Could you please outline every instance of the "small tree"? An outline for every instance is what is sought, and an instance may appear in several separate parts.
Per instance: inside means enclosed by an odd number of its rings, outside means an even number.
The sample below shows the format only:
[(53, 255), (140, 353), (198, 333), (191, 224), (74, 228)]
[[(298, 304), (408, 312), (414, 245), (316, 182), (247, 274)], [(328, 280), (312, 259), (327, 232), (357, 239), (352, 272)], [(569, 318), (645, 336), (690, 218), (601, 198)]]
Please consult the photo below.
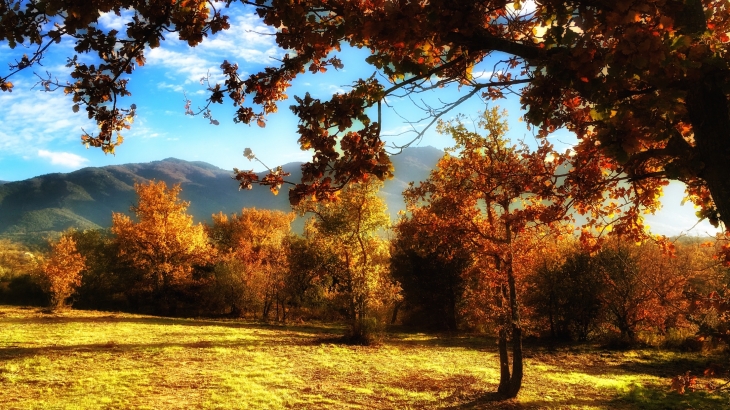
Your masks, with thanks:
[(400, 286), (391, 280), (389, 251), (386, 241), (377, 236), (390, 225), (384, 202), (376, 195), (383, 183), (370, 181), (365, 183), (351, 185), (342, 190), (338, 198), (332, 202), (320, 202), (313, 199), (304, 201), (298, 205), (297, 210), (302, 214), (310, 213), (315, 216), (309, 221), (306, 233), (309, 239), (319, 244), (333, 258), (325, 258), (328, 262), (327, 272), (331, 275), (333, 284), (342, 298), (348, 321), (348, 336), (352, 342), (369, 343), (371, 326), (374, 319), (370, 316), (385, 304), (398, 299)]
[(686, 266), (681, 265), (682, 261), (665, 255), (657, 246), (647, 243), (640, 245), (629, 245), (618, 239), (607, 243), (595, 257), (594, 266), (602, 277), (603, 288), (601, 295), (603, 305), (609, 316), (609, 322), (620, 331), (622, 337), (630, 341), (636, 340), (638, 330), (657, 329), (663, 332), (669, 320), (680, 312), (686, 311), (687, 305), (683, 294), (687, 281)]
[(86, 261), (86, 267), (82, 273), (81, 283), (76, 293), (75, 306), (81, 308), (108, 310), (115, 310), (128, 308), (126, 294), (134, 285), (134, 276), (122, 273), (124, 268), (118, 258), (118, 245), (112, 236), (110, 230), (106, 229), (102, 230), (92, 229), (93, 230), (75, 231), (70, 236), (75, 240), (77, 249)]
[[(500, 381), (498, 392), (504, 397), (515, 397), (521, 388), (523, 373), (522, 340), (523, 330), (518, 295), (523, 283), (520, 279), (529, 268), (525, 265), (533, 259), (530, 255), (539, 245), (542, 237), (550, 231), (544, 229), (563, 215), (563, 200), (558, 196), (556, 170), (558, 166), (551, 145), (541, 144), (535, 152), (523, 144), (511, 145), (505, 136), (507, 125), (495, 107), (485, 112), (479, 126), (486, 131), (486, 135), (470, 132), (461, 121), (439, 124), (439, 130), (453, 138), (457, 144), (451, 151), (459, 156), (446, 155), (426, 181), (405, 191), (410, 212), (418, 212), (418, 208), (425, 208), (431, 216), (434, 231), (468, 246), (475, 259), (475, 265), (467, 273), (467, 297), (470, 311), (483, 311), (483, 318), (492, 317), (497, 328), (500, 359)], [(512, 345), (512, 362), (510, 367), (509, 341)]]
[(464, 288), (464, 275), (473, 263), (474, 258), (470, 253), (468, 247), (438, 228), (425, 208), (411, 209), (410, 215), (401, 219), (395, 227), (397, 235), (391, 246), (393, 277), (400, 282), (402, 287), (407, 323), (436, 330), (456, 331), (460, 321), (459, 308), (463, 298)]
[(75, 290), (81, 283), (81, 271), (85, 269), (85, 258), (78, 253), (76, 246), (76, 241), (67, 234), (62, 236), (57, 242), (51, 244), (51, 250), (49, 258), (42, 263), (40, 268), (41, 282), (46, 291), (50, 294), (50, 302), (51, 308), (55, 310), (64, 308), (66, 300), (72, 295)]
[(276, 312), (276, 318), (284, 320), (286, 315), (284, 289), (288, 272), (288, 237), (290, 233), (290, 226), (295, 214), (269, 210), (243, 209), (240, 215), (234, 214), (230, 217), (222, 213), (213, 216), (213, 223), (208, 229), (208, 233), (216, 246), (221, 259), (215, 271), (217, 286), (227, 288), (223, 291), (227, 296), (227, 302), (231, 307), (233, 314), (240, 314), (247, 310), (260, 311), (262, 318), (267, 319), (274, 308)]
[(0, 239), (0, 303), (5, 304), (32, 305), (42, 305), (47, 303), (47, 296), (39, 285), (34, 273), (38, 271), (41, 258), (32, 253), (27, 247), (19, 243), (15, 243), (7, 239)]
[(147, 184), (134, 184), (139, 198), (138, 204), (131, 208), (139, 222), (134, 222), (126, 215), (119, 213), (112, 213), (112, 231), (115, 235), (120, 257), (126, 261), (142, 275), (141, 289), (152, 293), (171, 309), (175, 309), (170, 298), (172, 289), (191, 281), (194, 266), (207, 263), (215, 250), (208, 244), (208, 238), (201, 224), (194, 225), (192, 217), (185, 212), (189, 204), (177, 198), (182, 188), (178, 184), (169, 189), (163, 181), (157, 182), (152, 181)]

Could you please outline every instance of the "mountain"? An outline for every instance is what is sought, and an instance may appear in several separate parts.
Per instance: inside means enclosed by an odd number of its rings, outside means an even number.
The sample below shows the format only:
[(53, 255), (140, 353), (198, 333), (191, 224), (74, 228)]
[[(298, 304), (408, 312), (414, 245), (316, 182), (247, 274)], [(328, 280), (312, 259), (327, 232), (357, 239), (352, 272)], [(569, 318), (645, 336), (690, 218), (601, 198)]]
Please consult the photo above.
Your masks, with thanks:
[[(100, 167), (88, 167), (74, 172), (49, 174), (22, 181), (0, 183), (0, 235), (35, 235), (52, 232), (59, 232), (72, 227), (79, 229), (102, 228), (111, 226), (111, 212), (129, 212), (130, 206), (137, 202), (133, 183), (154, 180), (163, 180), (169, 185), (180, 183), (182, 188), (181, 198), (190, 202), (189, 212), (196, 221), (209, 222), (212, 214), (220, 212), (228, 214), (251, 207), (289, 211), (290, 207), (285, 189), (276, 197), (265, 187), (254, 186), (251, 191), (239, 191), (235, 180), (231, 178), (232, 172), (204, 162), (190, 162), (173, 158), (153, 162)], [(396, 170), (395, 177), (387, 182), (381, 192), (388, 205), (388, 210), (393, 218), (404, 206), (401, 193), (411, 181), (425, 180), (444, 152), (432, 147), (413, 147), (391, 157)], [(298, 180), (301, 174), (300, 163), (290, 163), (282, 167), (293, 175), (289, 179)]]

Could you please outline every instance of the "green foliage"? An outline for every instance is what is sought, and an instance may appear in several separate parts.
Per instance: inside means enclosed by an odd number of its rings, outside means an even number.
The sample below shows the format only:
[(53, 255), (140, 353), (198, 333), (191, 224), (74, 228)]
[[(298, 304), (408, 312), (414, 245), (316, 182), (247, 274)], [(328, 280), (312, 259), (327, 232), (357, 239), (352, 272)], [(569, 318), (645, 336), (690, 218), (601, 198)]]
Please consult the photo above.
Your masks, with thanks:
[(81, 308), (92, 309), (117, 310), (129, 310), (128, 297), (132, 296), (133, 285), (139, 278), (135, 279), (133, 272), (118, 257), (118, 246), (109, 230), (87, 230), (83, 231), (74, 231), (71, 235), (76, 242), (78, 251), (86, 258), (86, 268), (82, 273), (81, 285), (77, 289), (74, 306)]

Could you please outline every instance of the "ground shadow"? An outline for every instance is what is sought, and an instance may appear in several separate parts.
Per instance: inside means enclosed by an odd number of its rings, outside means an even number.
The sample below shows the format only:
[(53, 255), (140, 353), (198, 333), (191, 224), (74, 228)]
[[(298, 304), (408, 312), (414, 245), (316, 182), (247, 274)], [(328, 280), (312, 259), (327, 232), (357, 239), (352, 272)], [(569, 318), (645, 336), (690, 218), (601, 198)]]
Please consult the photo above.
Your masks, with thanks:
[(0, 349), (0, 362), (5, 361), (42, 355), (59, 354), (100, 353), (100, 352), (125, 354), (131, 352), (140, 352), (171, 348), (198, 349), (229, 348), (244, 348), (266, 346), (300, 346), (311, 345), (315, 343), (312, 338), (290, 338), (284, 339), (278, 338), (273, 341), (265, 340), (272, 337), (265, 335), (256, 335), (256, 340), (243, 339), (232, 341), (213, 342), (208, 340), (202, 340), (191, 342), (130, 343), (121, 343), (111, 342), (60, 346), (58, 345), (34, 346), (10, 346)]
[(108, 315), (93, 317), (89, 316), (83, 317), (70, 317), (51, 314), (41, 316), (20, 318), (12, 318), (0, 317), (0, 324), (39, 324), (43, 325), (50, 324), (93, 323), (97, 324), (122, 323), (152, 325), (160, 325), (202, 327), (220, 327), (240, 329), (255, 329), (278, 330), (318, 335), (319, 334), (340, 334), (343, 330), (342, 326), (331, 324), (288, 324), (257, 322), (240, 319), (195, 319), (160, 317), (130, 317), (113, 313)]
[(414, 331), (392, 331), (387, 334), (386, 340), (388, 344), (393, 345), (407, 347), (419, 346), (428, 347), (457, 347), (478, 350), (494, 350), (495, 338), (481, 335), (446, 333), (430, 333)]

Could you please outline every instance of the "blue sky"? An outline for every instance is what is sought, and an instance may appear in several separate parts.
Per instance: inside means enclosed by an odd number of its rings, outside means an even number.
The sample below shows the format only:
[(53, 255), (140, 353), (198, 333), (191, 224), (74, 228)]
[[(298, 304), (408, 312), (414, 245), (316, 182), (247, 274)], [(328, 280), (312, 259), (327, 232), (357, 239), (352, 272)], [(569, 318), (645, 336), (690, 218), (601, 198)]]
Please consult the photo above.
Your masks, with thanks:
[[(205, 118), (184, 116), (184, 95), (191, 99), (194, 107), (204, 104), (206, 92), (200, 78), (210, 74), (212, 81), (220, 79), (219, 65), (225, 59), (238, 63), (242, 71), (252, 73), (276, 62), (284, 53), (276, 47), (269, 27), (264, 26), (256, 16), (239, 7), (231, 16), (231, 29), (209, 38), (193, 50), (170, 34), (159, 48), (147, 51), (147, 64), (136, 70), (130, 82), (132, 96), (121, 100), (123, 105), (137, 104), (138, 110), (133, 128), (124, 134), (125, 141), (113, 155), (106, 155), (99, 149), (86, 149), (80, 142), (82, 128), (92, 133), (96, 125), (87, 119), (83, 108), (77, 115), (72, 112), (70, 99), (60, 91), (46, 93), (33, 86), (38, 81), (33, 72), (43, 75), (47, 70), (62, 81), (66, 80), (69, 69), (64, 66), (66, 57), (72, 55), (72, 44), (64, 41), (51, 50), (42, 66), (12, 77), (15, 87), (12, 93), (0, 93), (0, 180), (15, 181), (53, 172), (68, 172), (85, 167), (152, 161), (172, 157), (194, 161), (204, 161), (225, 169), (239, 168), (261, 170), (261, 166), (245, 159), (241, 154), (248, 146), (269, 166), (307, 160), (311, 155), (298, 149), (296, 132), (297, 119), (289, 110), (290, 101), (281, 102), (278, 113), (270, 115), (266, 128), (232, 123), (234, 109), (228, 104), (213, 106), (213, 115), (221, 124), (213, 127)], [(329, 71), (325, 74), (306, 74), (296, 79), (288, 96), (309, 94), (324, 99), (342, 90), (358, 78), (371, 76), (375, 69), (363, 62), (369, 51), (348, 49), (341, 54), (345, 68), (339, 72)], [(655, 233), (674, 235), (693, 226), (696, 222), (692, 205), (679, 206), (683, 193), (682, 184), (673, 184), (667, 190), (661, 215), (646, 217)], [(384, 111), (383, 129), (389, 143), (402, 144), (412, 139), (412, 134), (398, 135), (410, 128), (400, 116), (412, 121), (426, 116), (407, 99), (392, 98), (388, 101), (392, 108)], [(516, 96), (496, 103), (509, 111), (510, 138), (531, 141), (532, 134), (519, 119), (522, 114)], [(437, 105), (440, 99), (454, 101), (461, 91), (453, 87), (430, 95), (418, 96), (418, 103)], [(453, 144), (451, 140), (430, 130), (418, 145), (444, 148)], [(458, 111), (474, 118), (485, 108), (485, 101), (473, 99), (459, 107)], [(105, 28), (122, 29), (128, 15), (117, 16), (110, 14), (101, 17), (99, 24)], [(8, 62), (31, 51), (20, 47), (13, 51), (0, 42), (0, 61)], [(551, 138), (558, 148), (566, 149), (575, 138), (566, 132), (559, 132)], [(715, 230), (704, 222), (690, 232), (698, 236)], [(488, 74), (493, 66), (493, 61), (487, 61), (473, 71)], [(92, 57), (81, 57), (86, 61), (93, 62)]]

